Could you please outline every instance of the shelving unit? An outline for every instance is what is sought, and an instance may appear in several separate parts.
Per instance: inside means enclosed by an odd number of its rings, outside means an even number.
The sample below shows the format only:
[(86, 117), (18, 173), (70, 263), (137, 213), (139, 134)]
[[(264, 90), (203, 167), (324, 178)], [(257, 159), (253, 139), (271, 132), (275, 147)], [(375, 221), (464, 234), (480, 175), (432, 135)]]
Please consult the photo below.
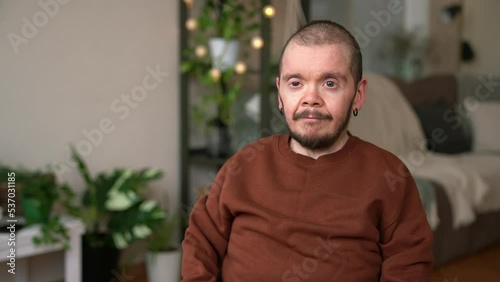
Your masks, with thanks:
[[(181, 132), (180, 138), (181, 148), (181, 185), (180, 198), (182, 207), (190, 207), (193, 201), (191, 197), (193, 187), (191, 187), (190, 170), (192, 165), (212, 166), (217, 169), (221, 167), (227, 158), (214, 158), (207, 155), (204, 150), (189, 148), (190, 140), (190, 126), (192, 125), (190, 112), (189, 89), (189, 74), (180, 74), (180, 82)], [(271, 56), (270, 46), (271, 38), (271, 20), (266, 17), (262, 14), (261, 19), (261, 28), (260, 35), (265, 44), (260, 50), (260, 69), (256, 70), (252, 68), (250, 75), (258, 75), (259, 87), (254, 90), (261, 94), (261, 101), (268, 101), (270, 96), (270, 90), (268, 82), (271, 72), (270, 68)], [(180, 36), (180, 50), (184, 50), (188, 46), (189, 34), (185, 27), (185, 23), (188, 17), (188, 10), (184, 3), (180, 3), (180, 20), (179, 25), (181, 29)], [(269, 103), (260, 102), (260, 128), (269, 128), (271, 111)], [(270, 0), (261, 0), (262, 8), (266, 5), (270, 4)]]
[(64, 250), (62, 243), (50, 245), (34, 245), (32, 238), (40, 233), (40, 227), (36, 225), (29, 226), (15, 232), (15, 245), (8, 245), (10, 233), (0, 233), (0, 263), (9, 263), (12, 247), (15, 251), (15, 281), (30, 281), (35, 280), (34, 277), (30, 277), (29, 265), (28, 260), (35, 256), (60, 251), (64, 251), (64, 281), (71, 282), (81, 282), (81, 237), (84, 232), (84, 225), (80, 220), (67, 217), (62, 219), (64, 225), (68, 231), (70, 249)]

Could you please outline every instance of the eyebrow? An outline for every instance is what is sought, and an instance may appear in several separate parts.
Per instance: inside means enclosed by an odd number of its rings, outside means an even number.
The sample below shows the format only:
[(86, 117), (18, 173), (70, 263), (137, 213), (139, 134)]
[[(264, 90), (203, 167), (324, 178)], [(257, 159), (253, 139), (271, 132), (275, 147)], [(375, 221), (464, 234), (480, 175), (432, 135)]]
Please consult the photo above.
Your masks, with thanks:
[[(328, 78), (334, 78), (343, 81), (344, 83), (347, 82), (347, 77), (344, 75), (340, 73), (336, 72), (325, 72), (320, 75), (320, 80), (324, 80)], [(283, 75), (283, 80), (286, 81), (293, 78), (302, 79), (303, 79), (303, 76), (299, 73), (288, 73)]]
[(347, 82), (347, 77), (344, 75), (340, 73), (336, 72), (328, 72), (321, 74), (320, 79), (320, 80), (324, 80), (328, 78), (334, 78), (340, 80), (345, 83)]
[(288, 73), (283, 75), (283, 80), (286, 81), (293, 78), (302, 79), (303, 79), (302, 75), (298, 73)]

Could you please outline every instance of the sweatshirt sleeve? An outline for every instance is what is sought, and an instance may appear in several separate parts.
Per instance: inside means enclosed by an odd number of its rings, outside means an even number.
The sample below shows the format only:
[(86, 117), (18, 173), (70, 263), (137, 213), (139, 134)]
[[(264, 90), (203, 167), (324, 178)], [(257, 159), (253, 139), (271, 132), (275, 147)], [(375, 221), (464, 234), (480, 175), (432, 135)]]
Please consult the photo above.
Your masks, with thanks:
[(182, 243), (183, 254), (182, 263), (182, 281), (186, 282), (201, 281), (205, 282), (210, 281), (218, 281), (221, 264), (226, 252), (232, 220), (229, 212), (222, 202), (223, 187), (226, 173), (225, 166), (219, 172), (208, 194), (199, 198), (192, 211), (189, 220), (189, 225), (185, 233), (184, 239)]
[(412, 177), (406, 177), (399, 188), (402, 193), (401, 197), (395, 197), (399, 200), (402, 199), (398, 206), (399, 212), (395, 219), (381, 231), (381, 249), (383, 260), (380, 281), (389, 281), (393, 282), (400, 281), (431, 281), (431, 277), (433, 262), (433, 257), (431, 248), (432, 242), (432, 232), (428, 224), (425, 213), (423, 209), (416, 185)]

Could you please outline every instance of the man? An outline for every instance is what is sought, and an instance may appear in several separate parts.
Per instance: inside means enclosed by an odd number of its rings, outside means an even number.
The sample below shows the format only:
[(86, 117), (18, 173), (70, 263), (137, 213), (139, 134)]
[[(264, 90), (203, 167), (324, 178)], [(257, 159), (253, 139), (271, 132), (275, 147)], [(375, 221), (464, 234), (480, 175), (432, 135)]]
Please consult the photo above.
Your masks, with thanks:
[(397, 175), (407, 175), (408, 171), (397, 157), (350, 134), (347, 129), (351, 111), (355, 117), (364, 104), (367, 81), (362, 76), (362, 60), (359, 45), (347, 30), (334, 22), (318, 21), (309, 24), (295, 33), (286, 44), (280, 60), (280, 73), (276, 81), (280, 110), (285, 117), (289, 130), (289, 136), (282, 135), (265, 138), (247, 146), (233, 156), (221, 169), (208, 195), (200, 198), (193, 210), (183, 244), (182, 281), (430, 281), (433, 258), (431, 252), (432, 233), (427, 223), (414, 180), (410, 177), (401, 177), (396, 187), (385, 180), (384, 173), (391, 172)]

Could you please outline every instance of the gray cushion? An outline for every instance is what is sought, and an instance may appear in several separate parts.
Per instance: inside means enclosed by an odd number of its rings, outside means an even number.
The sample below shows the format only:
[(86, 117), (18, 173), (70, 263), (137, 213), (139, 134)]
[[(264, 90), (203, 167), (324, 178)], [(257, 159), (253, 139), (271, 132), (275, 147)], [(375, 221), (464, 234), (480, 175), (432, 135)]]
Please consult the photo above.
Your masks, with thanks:
[(464, 129), (464, 125), (462, 117), (448, 107), (448, 105), (442, 102), (431, 106), (420, 106), (414, 107), (421, 124), (427, 140), (427, 146), (429, 150), (440, 153), (455, 154), (470, 151), (472, 147), (472, 141), (470, 137)]

